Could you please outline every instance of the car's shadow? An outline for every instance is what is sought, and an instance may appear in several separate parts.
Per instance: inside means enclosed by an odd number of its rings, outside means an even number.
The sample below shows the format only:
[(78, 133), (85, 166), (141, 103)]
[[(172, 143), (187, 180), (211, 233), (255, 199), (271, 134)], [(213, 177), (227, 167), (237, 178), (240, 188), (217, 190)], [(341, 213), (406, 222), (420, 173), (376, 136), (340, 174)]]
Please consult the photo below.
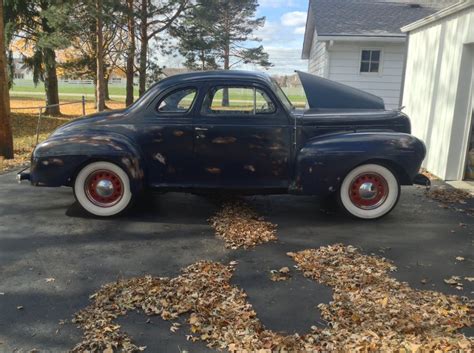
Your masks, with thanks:
[(103, 218), (92, 215), (87, 212), (76, 202), (70, 205), (65, 212), (67, 216), (75, 218), (94, 219), (98, 220), (103, 219), (112, 219), (117, 221), (132, 222), (147, 222), (162, 223), (185, 224), (205, 224), (210, 215), (214, 213), (218, 207), (218, 203), (214, 202), (214, 198), (181, 193), (160, 194), (154, 193), (141, 196), (132, 206), (123, 213), (115, 216)]

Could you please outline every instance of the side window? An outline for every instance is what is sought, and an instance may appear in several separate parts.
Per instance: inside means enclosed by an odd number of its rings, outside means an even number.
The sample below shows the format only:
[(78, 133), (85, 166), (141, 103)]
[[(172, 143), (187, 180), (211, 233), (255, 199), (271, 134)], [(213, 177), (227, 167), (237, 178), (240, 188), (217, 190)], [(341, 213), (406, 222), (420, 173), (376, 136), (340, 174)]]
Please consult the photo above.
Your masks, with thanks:
[(223, 86), (211, 89), (203, 105), (203, 113), (215, 115), (243, 115), (256, 115), (273, 113), (276, 110), (275, 105), (268, 95), (263, 90), (252, 87), (221, 87)]
[(157, 109), (158, 113), (185, 113), (190, 110), (195, 99), (197, 94), (197, 88), (185, 88), (174, 91), (170, 93), (160, 100), (157, 105)]

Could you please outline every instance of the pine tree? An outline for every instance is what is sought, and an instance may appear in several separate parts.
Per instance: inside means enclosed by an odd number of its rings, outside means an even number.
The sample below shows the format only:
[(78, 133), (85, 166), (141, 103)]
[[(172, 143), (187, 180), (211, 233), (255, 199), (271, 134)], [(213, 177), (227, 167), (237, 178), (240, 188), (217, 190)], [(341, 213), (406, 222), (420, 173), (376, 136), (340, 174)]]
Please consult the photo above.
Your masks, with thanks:
[(197, 0), (196, 6), (191, 8), (182, 24), (172, 32), (179, 40), (179, 51), (186, 59), (185, 65), (191, 69), (200, 68), (204, 70), (211, 68), (222, 68), (226, 70), (239, 65), (251, 63), (266, 68), (271, 66), (268, 55), (264, 50), (263, 46), (252, 47), (245, 45), (250, 41), (257, 42), (261, 40), (254, 36), (253, 32), (264, 25), (265, 17), (255, 17), (258, 6), (258, 0)]
[[(9, 30), (9, 36), (6, 36), (21, 38), (33, 48), (33, 55), (24, 58), (24, 63), (33, 70), (33, 77), (36, 85), (40, 80), (44, 82), (46, 99), (46, 105), (54, 105), (59, 104), (59, 99), (56, 54), (55, 49), (64, 48), (69, 45), (69, 39), (64, 35), (69, 24), (67, 20), (67, 12), (69, 11), (71, 3), (67, 1), (47, 0), (9, 0), (8, 5), (12, 14), (8, 19), (6, 24)], [(59, 106), (47, 108), (46, 113), (55, 115), (60, 114)]]

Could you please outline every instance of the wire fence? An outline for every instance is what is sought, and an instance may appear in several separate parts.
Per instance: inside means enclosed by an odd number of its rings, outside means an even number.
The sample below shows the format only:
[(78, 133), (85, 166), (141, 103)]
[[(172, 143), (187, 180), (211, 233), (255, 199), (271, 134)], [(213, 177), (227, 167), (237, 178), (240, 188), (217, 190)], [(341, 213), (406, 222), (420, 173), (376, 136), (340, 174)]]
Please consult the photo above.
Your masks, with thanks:
[[(80, 101), (69, 102), (49, 105), (43, 106), (21, 107), (15, 107), (10, 110), (37, 110), (38, 114), (37, 120), (36, 135), (36, 145), (38, 144), (40, 132), (41, 120), (48, 117), (43, 114), (48, 108), (58, 107), (60, 106), (76, 104), (82, 104), (82, 116), (86, 115), (86, 99), (83, 95)], [(66, 120), (68, 121), (72, 119), (68, 118), (64, 118), (56, 117), (53, 119), (60, 120)]]

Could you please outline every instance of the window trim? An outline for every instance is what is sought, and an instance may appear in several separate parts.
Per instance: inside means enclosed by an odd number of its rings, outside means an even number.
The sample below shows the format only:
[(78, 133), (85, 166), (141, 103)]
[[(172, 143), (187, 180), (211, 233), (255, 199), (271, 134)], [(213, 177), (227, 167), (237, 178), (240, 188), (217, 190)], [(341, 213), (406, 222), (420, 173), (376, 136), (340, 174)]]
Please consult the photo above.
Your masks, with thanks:
[[(212, 101), (205, 102), (210, 96), (210, 92), (214, 89), (216, 93), (218, 89), (226, 88), (245, 88), (253, 90), (254, 104), (254, 109), (252, 113), (248, 114), (239, 113), (229, 114), (233, 117), (243, 117), (247, 118), (261, 116), (265, 116), (274, 115), (278, 113), (278, 106), (275, 101), (265, 88), (260, 86), (253, 83), (248, 83), (228, 84), (222, 83), (224, 84), (214, 84), (209, 86), (206, 93), (202, 100), (200, 112), (201, 115), (207, 117), (222, 117), (225, 115), (217, 112), (215, 113), (211, 112), (206, 108), (210, 108), (212, 104)], [(266, 112), (256, 113), (256, 93), (258, 89), (263, 92), (273, 104), (274, 108), (272, 112)]]
[[(359, 58), (359, 64), (358, 69), (359, 75), (382, 75), (383, 67), (383, 57), (384, 53), (383, 52), (383, 48), (377, 47), (362, 47), (361, 49), (360, 47)], [(363, 50), (364, 51), (378, 51), (380, 52), (379, 59), (378, 64), (379, 62), (379, 67), (377, 72), (370, 72), (361, 71), (362, 57)], [(369, 60), (369, 69), (370, 71), (370, 66), (372, 62), (373, 61)]]
[[(173, 116), (177, 116), (182, 115), (183, 117), (189, 115), (193, 110), (199, 95), (199, 88), (195, 86), (183, 86), (168, 91), (166, 92), (160, 97), (155, 105), (154, 110), (157, 115), (161, 117), (164, 116), (172, 115)], [(196, 92), (195, 93), (193, 100), (189, 108), (189, 109), (184, 112), (171, 111), (167, 112), (160, 112), (159, 110), (159, 106), (164, 99), (175, 93), (181, 91), (186, 90), (188, 89), (192, 89)]]

